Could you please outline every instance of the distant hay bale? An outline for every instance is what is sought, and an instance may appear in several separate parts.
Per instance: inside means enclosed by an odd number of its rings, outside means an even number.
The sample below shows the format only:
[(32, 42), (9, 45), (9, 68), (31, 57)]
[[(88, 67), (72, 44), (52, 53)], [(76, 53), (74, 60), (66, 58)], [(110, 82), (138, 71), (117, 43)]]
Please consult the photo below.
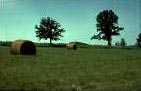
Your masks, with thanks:
[(72, 42), (71, 42), (66, 45), (67, 49), (70, 49), (77, 50), (77, 46), (76, 43)]
[(30, 41), (26, 40), (17, 40), (13, 42), (10, 49), (11, 54), (18, 55), (35, 55), (36, 53), (36, 47), (34, 43)]

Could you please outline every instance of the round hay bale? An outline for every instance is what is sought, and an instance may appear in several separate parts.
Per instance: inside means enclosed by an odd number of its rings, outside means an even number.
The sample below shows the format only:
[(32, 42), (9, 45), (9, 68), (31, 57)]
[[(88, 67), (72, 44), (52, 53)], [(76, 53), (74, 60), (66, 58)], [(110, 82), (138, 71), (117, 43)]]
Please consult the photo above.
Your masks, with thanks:
[(17, 40), (13, 42), (10, 49), (11, 54), (20, 55), (35, 55), (36, 53), (36, 47), (34, 43), (30, 41), (26, 40)]
[(71, 42), (66, 45), (67, 49), (70, 49), (77, 50), (77, 46), (76, 43), (72, 42)]

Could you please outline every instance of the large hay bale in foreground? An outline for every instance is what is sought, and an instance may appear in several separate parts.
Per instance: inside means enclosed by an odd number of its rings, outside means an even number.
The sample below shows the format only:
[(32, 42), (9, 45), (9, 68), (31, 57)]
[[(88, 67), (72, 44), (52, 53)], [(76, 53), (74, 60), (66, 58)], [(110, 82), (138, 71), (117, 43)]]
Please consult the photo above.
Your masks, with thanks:
[(15, 54), (16, 56), (16, 54), (19, 55), (32, 55), (36, 54), (36, 47), (34, 43), (30, 41), (26, 40), (17, 40), (13, 42), (10, 49), (11, 54)]
[(76, 43), (72, 42), (71, 42), (66, 45), (67, 49), (70, 49), (77, 50), (77, 46)]

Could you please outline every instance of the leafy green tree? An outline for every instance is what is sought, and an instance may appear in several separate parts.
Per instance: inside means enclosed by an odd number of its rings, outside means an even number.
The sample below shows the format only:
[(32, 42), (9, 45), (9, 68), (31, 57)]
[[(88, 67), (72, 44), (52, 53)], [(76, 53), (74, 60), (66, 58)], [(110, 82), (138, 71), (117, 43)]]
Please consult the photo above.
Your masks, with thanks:
[(60, 23), (59, 23), (55, 20), (49, 17), (45, 17), (47, 18), (42, 18), (39, 25), (35, 25), (35, 29), (37, 29), (36, 33), (36, 37), (38, 37), (40, 41), (42, 39), (48, 40), (46, 39), (50, 39), (50, 46), (52, 44), (52, 40), (56, 40), (54, 41), (60, 40), (60, 37), (64, 37), (62, 35), (62, 33), (66, 31), (62, 28), (59, 27), (61, 27)]
[(137, 46), (140, 47), (141, 47), (141, 32), (138, 36), (137, 41)]
[(101, 40), (102, 39), (108, 41), (108, 45), (111, 46), (112, 38), (112, 36), (119, 35), (120, 35), (119, 31), (124, 29), (122, 28), (124, 27), (119, 27), (118, 22), (118, 16), (111, 10), (104, 10), (98, 14), (96, 19), (97, 21), (96, 28), (97, 26), (97, 32), (99, 32), (99, 34), (95, 35), (93, 35), (91, 39), (97, 39)]
[(122, 38), (120, 42), (120, 45), (123, 47), (125, 47), (127, 44), (124, 38)]

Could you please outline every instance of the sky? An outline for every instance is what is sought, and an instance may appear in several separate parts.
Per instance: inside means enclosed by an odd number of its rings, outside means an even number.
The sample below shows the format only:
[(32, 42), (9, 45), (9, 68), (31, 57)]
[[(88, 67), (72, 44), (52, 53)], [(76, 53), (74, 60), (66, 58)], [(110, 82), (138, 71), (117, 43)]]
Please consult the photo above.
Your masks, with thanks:
[(39, 40), (36, 36), (35, 29), (35, 25), (40, 23), (41, 18), (46, 17), (50, 17), (54, 19), (62, 25), (60, 26), (66, 30), (66, 32), (62, 34), (65, 37), (59, 38), (62, 40), (56, 41), (52, 41), (55, 43), (67, 43), (73, 41), (78, 41), (94, 45), (103, 45), (107, 44), (107, 42), (102, 40), (90, 40), (90, 39), (94, 34), (98, 34), (96, 26), (96, 16), (102, 11), (108, 9), (108, 10), (112, 9), (119, 17), (119, 25), (125, 29), (119, 33), (122, 35), (113, 37), (112, 43), (114, 46), (115, 42), (122, 40), (120, 38), (124, 38), (128, 45), (134, 45), (136, 41), (137, 36), (141, 31), (141, 0), (0, 0), (0, 41), (13, 41), (17, 39), (23, 39), (30, 40), (34, 42), (50, 42), (47, 40), (43, 40), (39, 41)]

